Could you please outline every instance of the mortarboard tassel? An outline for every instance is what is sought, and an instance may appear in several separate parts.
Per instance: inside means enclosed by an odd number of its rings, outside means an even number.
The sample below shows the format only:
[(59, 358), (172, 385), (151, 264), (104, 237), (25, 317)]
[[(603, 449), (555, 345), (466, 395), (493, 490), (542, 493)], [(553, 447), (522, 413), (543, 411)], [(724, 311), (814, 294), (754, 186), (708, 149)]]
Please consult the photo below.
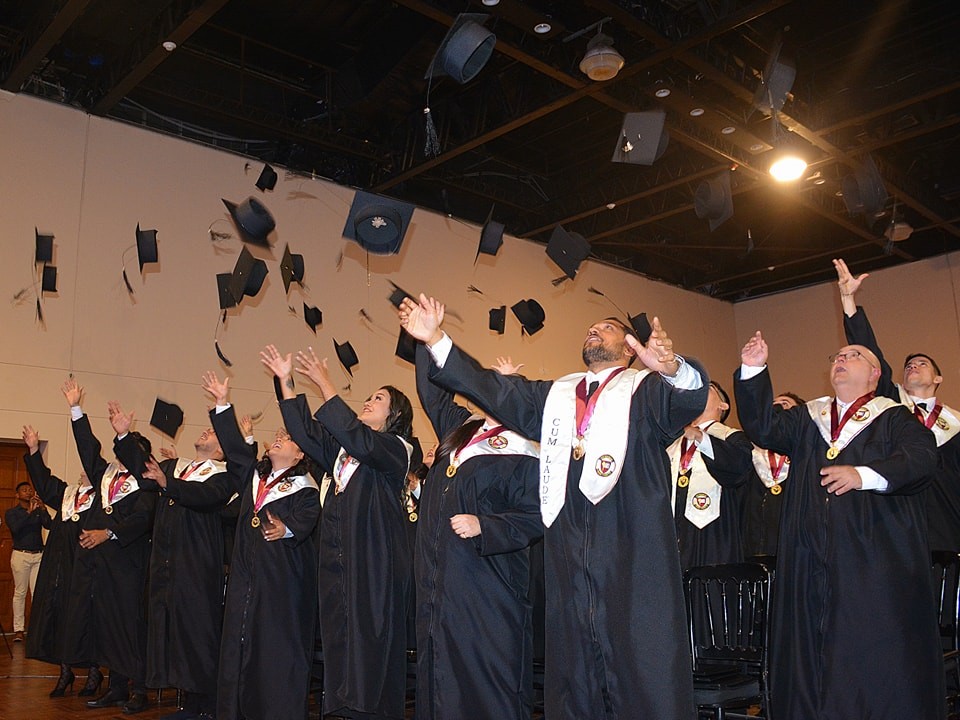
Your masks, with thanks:
[(122, 272), (122, 277), (125, 284), (128, 292), (131, 296), (135, 295), (133, 288), (128, 278), (127, 272), (126, 272), (125, 267)]
[(564, 282), (570, 279), (568, 276), (564, 275), (559, 277), (552, 280), (551, 283), (554, 287), (558, 287)]
[(222, 353), (221, 349), (217, 340), (215, 340), (215, 349), (216, 353), (220, 359), (226, 367), (232, 367), (232, 362)]
[(467, 291), (483, 295), (483, 293), (480, 289), (475, 286), (471, 284), (467, 286)]
[(38, 321), (42, 324), (44, 320), (41, 304), (39, 298), (37, 298), (36, 303), (36, 316)]
[(423, 112), (425, 117), (425, 133), (426, 137), (424, 149), (424, 155), (427, 157), (437, 157), (440, 153), (440, 148), (439, 141), (435, 125), (432, 116), (431, 111), (429, 107), (425, 107)]

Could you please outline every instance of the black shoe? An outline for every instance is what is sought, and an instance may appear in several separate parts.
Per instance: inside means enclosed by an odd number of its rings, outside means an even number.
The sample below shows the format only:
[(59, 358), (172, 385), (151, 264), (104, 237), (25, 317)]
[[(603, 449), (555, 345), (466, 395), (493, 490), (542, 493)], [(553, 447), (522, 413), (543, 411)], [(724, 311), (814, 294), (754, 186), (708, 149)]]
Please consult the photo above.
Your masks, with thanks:
[(71, 668), (67, 665), (61, 665), (61, 669), (59, 678), (55, 687), (49, 694), (49, 697), (53, 698), (58, 697), (63, 697), (68, 686), (72, 689), (75, 680), (75, 676)]
[(201, 717), (192, 711), (184, 709), (180, 709), (172, 713), (160, 716), (159, 720), (192, 720)]
[(147, 708), (148, 704), (146, 693), (133, 692), (126, 703), (123, 704), (122, 708), (122, 712), (127, 715), (139, 713)]
[(79, 697), (88, 696), (93, 696), (98, 692), (104, 676), (98, 667), (94, 666), (89, 668), (85, 685), (78, 693)]
[(87, 701), (86, 706), (92, 708), (97, 708), (119, 706), (123, 706), (128, 700), (129, 695), (126, 690), (114, 689), (108, 689), (105, 693), (98, 698), (94, 700)]

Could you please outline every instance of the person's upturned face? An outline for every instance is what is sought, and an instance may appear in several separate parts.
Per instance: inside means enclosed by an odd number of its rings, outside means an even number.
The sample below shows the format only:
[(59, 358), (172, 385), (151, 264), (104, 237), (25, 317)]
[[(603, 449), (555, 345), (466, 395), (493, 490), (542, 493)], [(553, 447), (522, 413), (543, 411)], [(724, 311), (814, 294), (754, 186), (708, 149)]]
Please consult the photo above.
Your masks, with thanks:
[(633, 354), (632, 349), (626, 344), (624, 328), (618, 323), (607, 320), (603, 320), (592, 325), (587, 332), (582, 351), (583, 363), (589, 367), (597, 363), (620, 362), (626, 363)]
[(213, 428), (211, 427), (204, 430), (195, 442), (195, 449), (198, 454), (205, 453), (212, 457), (223, 457), (223, 453), (217, 436)]
[(781, 395), (776, 397), (773, 402), (773, 405), (778, 406), (784, 409), (790, 409), (796, 407), (798, 407), (798, 403), (792, 398), (786, 395)]
[(927, 358), (923, 356), (918, 356), (913, 358), (904, 366), (903, 385), (904, 389), (910, 394), (914, 394), (913, 390), (927, 390), (942, 382), (942, 377), (937, 374), (931, 361)]
[(705, 422), (719, 422), (722, 415), (725, 410), (729, 409), (729, 406), (724, 402), (716, 388), (711, 385), (709, 389), (707, 402), (703, 413), (694, 421), (693, 425), (699, 425)]
[(299, 447), (285, 430), (278, 430), (274, 441), (268, 449), (267, 453), (274, 468), (277, 469), (291, 467), (297, 464), (304, 457), (303, 453)]
[(389, 393), (385, 388), (381, 388), (365, 401), (358, 417), (361, 422), (370, 428), (377, 431), (381, 431), (384, 427), (389, 416), (391, 401)]
[(29, 484), (20, 487), (16, 492), (19, 501), (29, 502), (33, 498), (35, 494), (34, 488)]
[(875, 388), (880, 372), (871, 353), (865, 347), (857, 345), (850, 345), (842, 348), (831, 357), (831, 383), (837, 393), (850, 394), (860, 396)]

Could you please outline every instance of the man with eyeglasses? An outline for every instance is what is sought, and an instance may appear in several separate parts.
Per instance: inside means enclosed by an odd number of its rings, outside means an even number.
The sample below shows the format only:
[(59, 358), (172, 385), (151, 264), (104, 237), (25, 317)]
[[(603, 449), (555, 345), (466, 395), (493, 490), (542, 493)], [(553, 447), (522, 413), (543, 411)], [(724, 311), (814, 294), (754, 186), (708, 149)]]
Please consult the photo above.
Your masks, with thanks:
[(768, 348), (759, 331), (744, 346), (734, 384), (741, 427), (756, 444), (791, 457), (791, 480), (784, 489), (771, 634), (772, 716), (782, 720), (879, 717), (942, 720), (945, 716), (943, 667), (930, 576), (923, 503), (920, 494), (936, 464), (936, 444), (931, 434), (915, 421), (903, 405), (876, 394), (881, 365), (875, 355), (863, 345), (847, 345), (830, 357), (830, 379), (836, 397), (823, 397), (791, 409), (775, 410), (767, 364)]
[(943, 378), (938, 365), (930, 356), (923, 353), (911, 353), (905, 358), (902, 383), (894, 384), (892, 377), (892, 369), (883, 356), (865, 311), (855, 303), (855, 294), (869, 273), (854, 277), (842, 259), (834, 260), (844, 315), (844, 327), (848, 342), (861, 344), (872, 349), (879, 359), (881, 371), (877, 393), (904, 404), (922, 424), (933, 432), (938, 446), (938, 467), (925, 494), (930, 549), (960, 552), (960, 412), (941, 403), (936, 396)]

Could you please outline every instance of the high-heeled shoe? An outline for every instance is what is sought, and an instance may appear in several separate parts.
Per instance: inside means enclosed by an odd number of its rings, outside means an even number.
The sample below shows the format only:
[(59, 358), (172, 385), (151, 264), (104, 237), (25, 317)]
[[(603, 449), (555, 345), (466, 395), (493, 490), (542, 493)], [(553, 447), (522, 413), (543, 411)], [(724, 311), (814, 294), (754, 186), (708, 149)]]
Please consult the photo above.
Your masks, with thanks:
[(85, 685), (78, 693), (78, 696), (92, 696), (97, 694), (103, 681), (103, 675), (98, 666), (93, 666), (89, 668)]
[(60, 669), (60, 675), (54, 689), (50, 691), (49, 698), (63, 697), (68, 686), (72, 690), (75, 679), (75, 675), (69, 665), (61, 664)]

